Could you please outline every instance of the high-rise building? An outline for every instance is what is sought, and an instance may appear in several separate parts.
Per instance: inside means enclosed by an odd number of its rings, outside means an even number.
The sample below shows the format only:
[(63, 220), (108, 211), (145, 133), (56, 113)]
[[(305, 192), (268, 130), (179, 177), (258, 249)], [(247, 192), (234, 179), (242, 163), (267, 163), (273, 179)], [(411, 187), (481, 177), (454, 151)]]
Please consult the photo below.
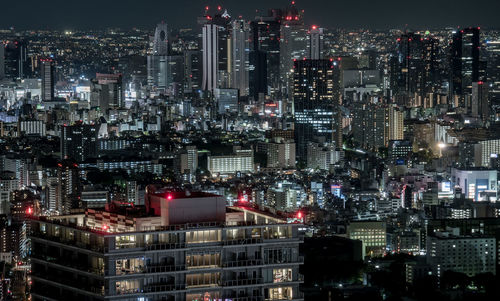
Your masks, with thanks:
[[(233, 207), (226, 207), (224, 197), (198, 192), (172, 192), (149, 187), (144, 206), (127, 207), (109, 206), (106, 210), (87, 209), (84, 216), (77, 215), (32, 219), (32, 274), (33, 284), (31, 292), (34, 300), (103, 299), (148, 301), (165, 299), (170, 300), (295, 300), (304, 299), (298, 287), (302, 282), (299, 267), (303, 260), (299, 256), (299, 246), (302, 241), (298, 231), (299, 223), (287, 223), (286, 217), (268, 213), (243, 203)], [(68, 255), (59, 257), (58, 264), (51, 263), (52, 252)]]
[(97, 150), (98, 142), (97, 144), (98, 126), (79, 123), (72, 125), (64, 125), (61, 129), (61, 155), (62, 159), (70, 159), (75, 160), (78, 162), (82, 162), (89, 158), (97, 158)]
[(267, 85), (268, 81), (267, 72), (267, 56), (265, 52), (258, 50), (252, 50), (249, 55), (249, 63), (250, 61), (249, 70), (249, 96), (257, 101), (262, 96), (267, 94)]
[(64, 160), (58, 164), (57, 185), (59, 186), (57, 191), (59, 194), (56, 199), (55, 209), (61, 214), (68, 214), (72, 212), (70, 210), (80, 208), (80, 177), (78, 165), (72, 161), (68, 160)]
[[(450, 71), (451, 75), (450, 84), (450, 94), (455, 95), (462, 96), (466, 93), (470, 94), (472, 90), (472, 82), (486, 81), (485, 74), (485, 63), (480, 60), (480, 31), (479, 27), (470, 27), (457, 31), (453, 36), (453, 40), (450, 48), (451, 52), (450, 57)], [(463, 100), (460, 106), (464, 106)]]
[(99, 107), (101, 111), (106, 111), (111, 108), (115, 108), (114, 109), (123, 107), (124, 103), (124, 92), (122, 78), (122, 74), (106, 74), (96, 73), (96, 79), (91, 81), (91, 90), (90, 101), (91, 107)]
[(42, 97), (41, 97), (43, 101), (51, 101), (55, 100), (55, 94), (54, 90), (55, 84), (55, 78), (54, 63), (52, 59), (41, 59), (40, 63), (42, 82)]
[(184, 53), (185, 59), (184, 63), (185, 69), (185, 84), (184, 91), (187, 92), (197, 91), (201, 88), (202, 80), (202, 51), (196, 50), (186, 50)]
[(323, 59), (323, 53), (324, 49), (323, 42), (323, 28), (319, 28), (318, 26), (314, 25), (310, 29), (308, 38), (309, 38), (308, 44), (309, 52), (309, 58), (314, 60), (315, 59)]
[(394, 105), (363, 105), (353, 109), (353, 138), (357, 145), (365, 149), (373, 149), (377, 150), (381, 147), (387, 147), (390, 140), (402, 140), (404, 137), (404, 114)]
[[(294, 60), (299, 60), (308, 56), (307, 51), (308, 47), (307, 34), (307, 28), (304, 24), (303, 16), (295, 9), (293, 9), (293, 4), (292, 7), (281, 19), (281, 25), (280, 29), (281, 33), (280, 42), (280, 77), (281, 83), (280, 90), (284, 97), (284, 100), (291, 100), (293, 92), (293, 65)], [(283, 108), (291, 112), (293, 108)]]
[(472, 82), (472, 93), (471, 102), (469, 110), (472, 116), (480, 119), (485, 122), (490, 120), (490, 111), (489, 88), (489, 83), (480, 81), (478, 82)]
[(26, 43), (22, 41), (16, 40), (11, 40), (13, 41), (8, 41), (3, 44), (4, 48), (3, 63), (4, 61), (4, 71), (5, 77), (13, 79), (20, 78), (25, 78), (29, 70), (28, 62), (27, 49)]
[(415, 94), (422, 95), (423, 93), (423, 39), (419, 34), (411, 33), (404, 33), (398, 40), (398, 51), (397, 56), (399, 65), (397, 70), (398, 74), (398, 91), (402, 92), (406, 95), (411, 96)]
[(239, 90), (240, 96), (249, 96), (249, 72), (250, 60), (249, 55), (250, 51), (249, 36), (249, 24), (245, 21), (240, 19), (232, 22), (232, 73), (231, 77), (232, 83), (231, 87)]
[(267, 78), (267, 85), (265, 93), (272, 95), (279, 92), (280, 82), (280, 19), (276, 14), (275, 16), (271, 11), (268, 16), (262, 16), (256, 17), (256, 20), (252, 21), (250, 25), (251, 27), (251, 33), (250, 37), (251, 41), (251, 49), (255, 52), (259, 51), (265, 53), (265, 66)]
[(296, 158), (296, 146), (293, 140), (275, 139), (274, 141), (267, 143), (267, 168), (295, 168)]
[(205, 24), (203, 27), (202, 42), (203, 60), (202, 58), (203, 66), (203, 70), (202, 89), (208, 91), (212, 91), (217, 88), (219, 65), (218, 47), (219, 39), (219, 26), (215, 24)]
[(157, 24), (155, 31), (153, 42), (152, 50), (152, 54), (148, 56), (147, 61), (147, 67), (148, 85), (153, 88), (161, 91), (165, 91), (168, 81), (167, 76), (168, 70), (169, 41), (168, 27), (166, 23), (162, 21), (161, 23)]
[[(339, 104), (340, 100), (334, 88), (334, 63), (330, 60), (312, 60), (307, 59), (294, 61), (294, 91), (293, 95), (295, 124), (295, 140), (297, 144), (297, 157), (307, 159), (307, 144), (312, 141), (321, 143), (334, 141), (338, 143), (336, 138), (340, 130), (341, 123), (338, 119)], [(337, 144), (336, 147), (341, 147), (341, 145)]]
[(169, 41), (168, 28), (167, 24), (163, 21), (162, 22), (158, 24), (155, 30), (155, 32), (153, 44), (153, 49), (152, 54), (156, 56), (165, 56), (169, 54)]

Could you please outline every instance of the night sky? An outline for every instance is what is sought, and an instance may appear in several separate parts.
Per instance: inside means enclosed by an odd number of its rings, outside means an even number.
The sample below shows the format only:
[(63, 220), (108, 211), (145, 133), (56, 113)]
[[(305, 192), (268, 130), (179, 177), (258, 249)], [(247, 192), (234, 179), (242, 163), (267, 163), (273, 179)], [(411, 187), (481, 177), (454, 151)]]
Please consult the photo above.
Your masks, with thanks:
[[(265, 10), (272, 7), (285, 7), (289, 2), (282, 0), (228, 0), (224, 1), (202, 0), (47, 0), (3, 0), (1, 5), (0, 28), (14, 27), (20, 29), (95, 29), (112, 27), (133, 28), (131, 27), (149, 28), (162, 19), (175, 28), (194, 26), (197, 16), (202, 14), (205, 5), (223, 4), (232, 16), (242, 15), (247, 19), (255, 17), (255, 9)], [(327, 27), (360, 28), (401, 28), (408, 24), (409, 28), (480, 25), (478, 26), (500, 28), (500, 0), (359, 0), (355, 1), (311, 0), (297, 0), (297, 6), (305, 10), (306, 24), (317, 24)]]

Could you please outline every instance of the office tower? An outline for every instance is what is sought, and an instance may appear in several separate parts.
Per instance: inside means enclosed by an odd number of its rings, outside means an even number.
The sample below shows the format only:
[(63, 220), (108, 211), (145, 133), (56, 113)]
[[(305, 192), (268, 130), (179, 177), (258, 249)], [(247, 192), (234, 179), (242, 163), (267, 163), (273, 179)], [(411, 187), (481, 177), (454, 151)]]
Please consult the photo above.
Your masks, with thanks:
[(202, 80), (202, 51), (196, 50), (186, 50), (184, 54), (185, 55), (185, 59), (184, 63), (185, 67), (185, 86), (184, 91), (189, 92), (196, 91), (201, 88)]
[(98, 125), (90, 125), (79, 123), (73, 125), (64, 125), (61, 129), (61, 155), (62, 159), (69, 159), (74, 160), (77, 162), (83, 162), (89, 158), (97, 158), (97, 145)]
[(422, 79), (423, 75), (423, 42), (422, 38), (419, 34), (411, 33), (402, 34), (398, 41), (398, 51), (397, 55), (398, 61), (398, 68), (397, 72), (398, 84), (398, 92), (403, 93), (407, 96), (411, 97), (415, 95), (423, 96), (423, 83)]
[(357, 240), (361, 240), (363, 249), (362, 250), (363, 258), (366, 256), (374, 257), (381, 256), (386, 252), (387, 241), (386, 240), (386, 235), (387, 227), (386, 222), (380, 221), (361, 221), (357, 222), (352, 222), (347, 226), (346, 233), (349, 239)]
[(96, 73), (96, 79), (91, 80), (91, 90), (90, 101), (91, 107), (98, 107), (104, 112), (111, 108), (119, 108), (123, 107), (124, 103), (124, 92), (123, 87), (122, 74), (106, 74)]
[(231, 78), (232, 68), (233, 47), (231, 31), (232, 31), (231, 16), (220, 5), (214, 10), (210, 11), (209, 7), (206, 6), (205, 15), (198, 19), (198, 24), (202, 25), (202, 29), (201, 42), (203, 55), (202, 64), (203, 75), (202, 84), (202, 90), (212, 92), (216, 88), (229, 88), (232, 82)]
[(500, 40), (490, 40), (486, 41), (486, 51), (488, 56), (487, 65), (487, 74), (488, 82), (492, 85), (492, 89), (490, 89), (490, 95), (492, 103), (500, 102)]
[(252, 50), (249, 55), (249, 63), (250, 61), (249, 69), (249, 96), (255, 101), (259, 100), (262, 96), (267, 94), (268, 89), (267, 82), (268, 84), (267, 67), (267, 55), (265, 52), (258, 50)]
[(472, 94), (470, 110), (471, 116), (479, 118), (484, 122), (488, 121), (490, 118), (490, 111), (489, 90), (489, 86), (487, 82), (478, 81), (480, 82), (472, 82)]
[(439, 74), (439, 63), (438, 59), (439, 53), (439, 39), (426, 35), (423, 40), (423, 75), (424, 93), (432, 93), (440, 87)]
[(64, 160), (58, 164), (58, 172), (57, 177), (59, 189), (58, 192), (60, 194), (56, 200), (55, 209), (61, 214), (70, 214), (72, 209), (76, 209), (79, 208), (80, 186), (80, 177), (78, 165), (72, 161), (68, 160)]
[[(294, 67), (294, 91), (293, 95), (295, 119), (295, 140), (297, 144), (297, 157), (306, 159), (307, 146), (308, 142), (326, 142), (337, 141), (336, 137), (338, 133), (340, 121), (337, 114), (339, 107), (339, 98), (334, 89), (334, 74), (333, 70), (334, 66), (332, 60), (295, 60)], [(341, 145), (336, 145), (336, 147), (341, 147)]]
[(20, 78), (25, 78), (29, 70), (27, 52), (27, 46), (23, 41), (15, 40), (5, 42), (4, 46), (4, 67), (5, 77), (13, 79)]
[(167, 24), (163, 21), (162, 22), (158, 24), (155, 30), (155, 32), (153, 44), (153, 49), (152, 54), (156, 56), (165, 56), (169, 54), (169, 45), (168, 32), (168, 28)]
[(54, 89), (55, 84), (54, 80), (55, 80), (54, 64), (53, 60), (49, 59), (41, 59), (40, 63), (42, 82), (42, 101), (51, 101), (55, 100), (55, 96)]
[[(472, 82), (485, 81), (485, 63), (480, 60), (480, 29), (478, 28), (469, 27), (456, 32), (453, 36), (453, 40), (450, 48), (451, 52), (450, 57), (450, 72), (451, 76), (450, 83), (450, 95), (459, 95), (463, 99), (463, 94), (470, 94), (472, 90)], [(466, 103), (462, 100), (459, 105), (463, 107)]]
[(250, 38), (252, 51), (260, 51), (265, 53), (265, 66), (267, 78), (267, 85), (265, 93), (273, 96), (279, 92), (280, 82), (280, 26), (281, 26), (279, 17), (270, 12), (268, 16), (262, 16), (256, 17), (256, 20), (252, 21), (250, 25), (251, 27), (251, 33)]
[(153, 42), (152, 54), (147, 57), (147, 70), (148, 84), (151, 88), (159, 90), (163, 92), (166, 90), (168, 79), (167, 80), (168, 67), (168, 63), (169, 47), (168, 28), (167, 24), (162, 21), (161, 23), (157, 24), (154, 37)]
[(219, 39), (219, 26), (214, 24), (204, 24), (202, 34), (203, 60), (202, 58), (203, 65), (203, 69), (202, 90), (208, 91), (212, 91), (217, 88), (219, 65), (218, 47)]
[(323, 53), (324, 49), (323, 42), (323, 28), (319, 28), (318, 26), (314, 25), (311, 28), (309, 32), (308, 38), (309, 58), (314, 60), (317, 59), (323, 59)]
[(232, 52), (233, 50), (232, 59), (232, 73), (231, 77), (232, 83), (231, 87), (239, 90), (240, 96), (249, 96), (249, 68), (250, 62), (249, 55), (250, 51), (249, 36), (249, 24), (243, 20), (236, 20), (232, 22)]
[[(303, 16), (293, 6), (285, 11), (283, 16), (281, 17), (280, 38), (280, 91), (283, 95), (285, 100), (289, 100), (291, 101), (293, 89), (293, 64), (294, 60), (302, 59), (308, 56), (307, 52), (308, 46), (307, 35), (307, 28), (304, 24)], [(292, 111), (292, 108), (285, 107), (284, 111)]]
[[(83, 217), (74, 216), (32, 219), (32, 273), (33, 285), (31, 291), (34, 300), (78, 300), (82, 299), (147, 300), (295, 300), (304, 299), (298, 287), (302, 282), (298, 267), (303, 263), (299, 255), (299, 246), (302, 240), (298, 231), (299, 223), (287, 223), (286, 217), (265, 212), (243, 204), (226, 208), (224, 197), (200, 192), (171, 192), (164, 190), (153, 191), (149, 186), (145, 205), (138, 208), (110, 206), (105, 210), (87, 209)], [(66, 255), (60, 257), (57, 264), (51, 264), (53, 252)]]
[[(185, 77), (185, 73), (184, 56), (182, 55), (168, 55), (167, 58), (167, 70), (166, 75), (167, 73), (166, 82), (164, 88), (170, 96), (177, 97), (183, 94), (183, 82)], [(162, 85), (159, 86), (162, 87)]]

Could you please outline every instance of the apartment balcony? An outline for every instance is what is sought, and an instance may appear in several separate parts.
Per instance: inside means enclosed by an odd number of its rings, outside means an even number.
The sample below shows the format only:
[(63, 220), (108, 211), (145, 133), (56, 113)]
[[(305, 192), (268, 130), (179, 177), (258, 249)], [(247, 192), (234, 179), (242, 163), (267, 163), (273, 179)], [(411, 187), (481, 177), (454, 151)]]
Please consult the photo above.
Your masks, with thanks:
[(186, 248), (186, 244), (184, 243), (156, 243), (152, 244), (146, 245), (145, 249), (148, 251), (152, 251), (165, 250), (179, 249)]
[(251, 279), (242, 279), (230, 280), (226, 280), (223, 282), (223, 286), (227, 287), (238, 286), (245, 286), (262, 284), (263, 282), (263, 278), (255, 278)]
[(228, 261), (227, 261), (223, 263), (223, 267), (228, 268), (243, 267), (252, 266), (256, 266), (264, 264), (262, 259), (244, 259), (246, 260)]
[(223, 298), (224, 299), (229, 299), (233, 301), (264, 301), (264, 297), (260, 296), (241, 296), (237, 297), (228, 296)]
[(104, 269), (93, 268), (88, 266), (87, 262), (80, 263), (74, 260), (68, 260), (63, 257), (54, 257), (46, 255), (39, 254), (33, 253), (30, 257), (36, 261), (45, 262), (63, 269), (67, 269), (76, 270), (85, 273), (92, 274), (96, 276), (104, 276), (105, 274)]
[(146, 266), (145, 271), (147, 273), (168, 273), (172, 272), (185, 271), (186, 269), (186, 265), (148, 265), (150, 266)]
[(244, 239), (239, 239), (225, 240), (223, 243), (224, 246), (247, 245), (250, 244), (258, 244), (263, 243), (263, 239), (261, 238), (242, 238)]
[(144, 287), (143, 292), (146, 293), (152, 293), (178, 291), (185, 290), (187, 285), (183, 284), (165, 284), (159, 283), (157, 284), (149, 284)]

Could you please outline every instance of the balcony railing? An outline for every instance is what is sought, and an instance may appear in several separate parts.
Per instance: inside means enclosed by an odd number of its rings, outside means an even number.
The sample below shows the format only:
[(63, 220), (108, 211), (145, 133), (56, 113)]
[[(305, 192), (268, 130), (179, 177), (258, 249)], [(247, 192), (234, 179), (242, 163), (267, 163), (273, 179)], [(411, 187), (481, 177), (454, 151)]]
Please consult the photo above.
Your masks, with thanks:
[(262, 265), (263, 263), (262, 259), (247, 259), (243, 260), (231, 261), (225, 262), (223, 263), (223, 267), (230, 268), (234, 267), (238, 267), (255, 266)]
[(178, 249), (185, 248), (187, 244), (183, 243), (153, 243), (155, 244), (146, 245), (146, 250), (150, 251), (163, 250)]
[(225, 280), (223, 283), (223, 285), (227, 287), (230, 286), (240, 286), (255, 285), (264, 283), (262, 278), (254, 278), (252, 279), (243, 279), (229, 280)]
[(146, 267), (146, 272), (149, 273), (166, 273), (171, 272), (182, 271), (186, 270), (186, 265), (151, 265)]
[(227, 246), (230, 245), (241, 245), (254, 244), (258, 244), (263, 242), (262, 238), (242, 238), (244, 239), (240, 239), (226, 240), (222, 243)]
[(232, 301), (263, 301), (264, 299), (264, 297), (260, 296), (250, 296), (234, 297), (228, 296), (221, 299), (225, 300), (228, 299), (229, 299)]
[(143, 291), (146, 293), (166, 292), (173, 291), (185, 290), (187, 285), (183, 284), (150, 284), (145, 286)]
[(88, 273), (94, 274), (98, 276), (104, 276), (104, 269), (92, 268), (85, 264), (78, 265), (77, 261), (71, 260), (67, 260), (61, 257), (55, 257), (34, 253), (31, 256), (31, 258), (49, 263), (60, 266), (64, 266), (73, 269)]

